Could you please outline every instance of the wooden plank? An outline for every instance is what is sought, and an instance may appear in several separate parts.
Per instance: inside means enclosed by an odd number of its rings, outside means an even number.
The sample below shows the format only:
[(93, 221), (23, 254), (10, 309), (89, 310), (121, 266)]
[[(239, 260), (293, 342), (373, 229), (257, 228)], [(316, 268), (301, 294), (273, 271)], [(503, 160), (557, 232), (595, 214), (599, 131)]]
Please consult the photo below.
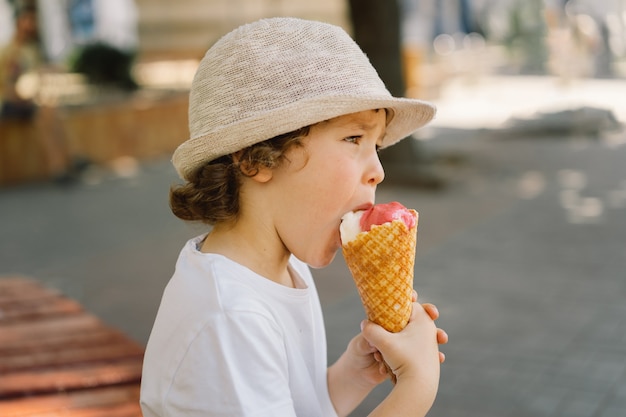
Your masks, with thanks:
[(99, 327), (79, 332), (65, 333), (61, 333), (42, 339), (33, 338), (22, 340), (14, 340), (13, 342), (0, 344), (0, 356), (11, 355), (17, 353), (26, 353), (44, 351), (58, 351), (66, 349), (68, 346), (81, 347), (95, 346), (118, 342), (122, 340), (127, 340), (126, 336), (121, 333), (113, 331), (105, 327)]
[(19, 277), (0, 278), (0, 376), (0, 417), (58, 417), (141, 417), (139, 394), (143, 354), (143, 348), (123, 334), (85, 311), (79, 303), (64, 296), (56, 290), (45, 288), (36, 281)]
[(119, 417), (140, 417), (139, 402), (140, 387), (137, 383), (128, 385), (82, 390), (52, 395), (45, 395), (0, 401), (0, 417), (25, 417), (36, 416), (41, 417), (45, 416), (50, 417), (62, 416), (67, 417), (110, 417), (114, 416)]
[(4, 373), (0, 381), (0, 400), (12, 397), (28, 395), (36, 395), (102, 386), (115, 385), (134, 382), (139, 383), (141, 378), (142, 362), (136, 358), (115, 361), (111, 363), (105, 362), (79, 365), (71, 367), (67, 366), (29, 370), (10, 373)]
[(142, 417), (141, 410), (138, 401), (131, 401), (126, 403), (118, 404), (111, 406), (103, 406), (95, 408), (81, 409), (63, 410), (45, 414), (37, 413), (35, 417)]
[(61, 334), (65, 333), (69, 334), (104, 327), (101, 321), (92, 315), (87, 313), (82, 313), (64, 317), (54, 317), (44, 320), (39, 320), (22, 323), (4, 323), (0, 322), (0, 346), (13, 343), (17, 345), (20, 341), (38, 339), (42, 342), (49, 338), (54, 338)]
[(56, 295), (46, 296), (34, 297), (17, 301), (0, 301), (0, 323), (6, 323), (12, 321), (32, 320), (41, 318), (44, 319), (59, 315), (64, 315), (83, 312), (82, 306), (76, 301)]
[(48, 367), (66, 365), (72, 365), (82, 363), (121, 359), (132, 358), (140, 359), (143, 355), (143, 349), (133, 343), (126, 341), (122, 341), (117, 343), (109, 343), (105, 345), (81, 347), (76, 348), (69, 345), (65, 350), (51, 351), (30, 352), (25, 354), (3, 355), (0, 359), (0, 373), (4, 374), (10, 372), (21, 370), (31, 369), (39, 367)]

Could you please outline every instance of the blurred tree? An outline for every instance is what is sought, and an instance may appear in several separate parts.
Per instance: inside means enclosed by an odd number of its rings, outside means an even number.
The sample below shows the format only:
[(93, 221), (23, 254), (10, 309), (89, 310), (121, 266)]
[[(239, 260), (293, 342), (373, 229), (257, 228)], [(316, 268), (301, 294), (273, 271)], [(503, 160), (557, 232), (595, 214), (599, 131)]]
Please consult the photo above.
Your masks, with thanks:
[[(368, 57), (392, 95), (402, 98), (405, 94), (405, 86), (402, 65), (401, 10), (398, 0), (383, 1), (379, 0), (349, 0), (350, 17), (352, 22), (355, 41), (362, 49)], [(418, 186), (431, 187), (439, 187), (442, 183), (425, 168), (423, 155), (416, 140), (404, 140), (389, 148), (381, 151), (380, 157), (385, 169), (387, 182), (405, 183)]]
[(395, 96), (403, 96), (405, 92), (401, 63), (401, 44), (400, 7), (397, 0), (386, 1), (372, 0), (350, 0), (349, 5), (355, 40), (365, 52), (390, 91)]
[(537, 74), (541, 75), (546, 73), (545, 65), (548, 58), (545, 42), (547, 30), (544, 14), (545, 5), (543, 0), (516, 0), (512, 5), (512, 7), (509, 18), (509, 35), (505, 40), (505, 44), (515, 60), (517, 53), (519, 55), (518, 70), (523, 74)]

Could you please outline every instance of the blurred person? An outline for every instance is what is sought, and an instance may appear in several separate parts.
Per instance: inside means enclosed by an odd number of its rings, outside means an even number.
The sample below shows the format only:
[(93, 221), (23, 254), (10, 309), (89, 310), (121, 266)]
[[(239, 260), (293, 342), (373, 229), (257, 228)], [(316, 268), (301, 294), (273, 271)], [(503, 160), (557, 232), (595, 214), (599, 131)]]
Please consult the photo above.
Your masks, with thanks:
[(333, 366), (327, 367), (326, 339), (320, 301), (309, 269), (328, 266), (341, 246), (339, 227), (344, 213), (371, 207), (384, 173), (377, 150), (394, 144), (430, 121), (436, 112), (430, 104), (419, 100), (392, 97), (359, 46), (341, 28), (323, 23), (291, 18), (272, 18), (247, 24), (229, 33), (209, 49), (199, 67), (191, 88), (189, 111), (190, 138), (176, 149), (172, 161), (184, 183), (170, 190), (171, 211), (182, 220), (202, 222), (212, 230), (188, 241), (180, 253), (174, 274), (165, 290), (145, 352), (140, 402), (144, 417), (171, 416), (347, 416), (375, 386), (387, 379), (383, 356), (398, 380), (389, 394), (370, 415), (375, 416), (424, 416), (431, 407), (438, 389), (440, 364), (444, 358), (437, 345), (447, 341), (447, 334), (433, 324), (439, 313), (432, 304), (419, 304), (414, 293), (411, 318), (405, 330), (392, 334), (370, 321), (362, 321), (360, 332)]
[(128, 53), (135, 52), (139, 45), (138, 24), (138, 11), (134, 0), (92, 0), (94, 9), (95, 25), (94, 41), (102, 42), (106, 44)]
[(28, 73), (37, 72), (41, 67), (44, 61), (41, 52), (37, 27), (37, 15), (34, 3), (28, 2), (18, 2), (15, 6), (15, 29), (12, 37), (8, 44), (0, 50), (0, 78), (2, 82), (0, 92), (1, 105), (0, 117), (27, 120), (32, 119), (36, 111), (36, 105), (32, 97), (25, 97), (23, 93), (18, 90), (18, 82), (21, 76)]
[(126, 53), (135, 53), (139, 46), (138, 23), (138, 9), (134, 0), (66, 0), (62, 1), (39, 1), (38, 6), (41, 18), (40, 26), (41, 38), (46, 55), (51, 62), (59, 63), (71, 60), (77, 49), (93, 43), (102, 43)]
[(11, 41), (0, 50), (0, 123), (7, 120), (12, 120), (35, 124), (38, 140), (46, 159), (49, 176), (62, 182), (71, 179), (70, 159), (63, 136), (63, 131), (57, 110), (54, 106), (46, 105), (37, 102), (38, 91), (25, 91), (30, 89), (20, 88), (20, 80), (27, 75), (35, 76), (35, 89), (39, 88), (42, 73), (46, 64), (39, 37), (37, 9), (35, 1), (15, 1), (14, 6), (14, 16), (15, 28)]

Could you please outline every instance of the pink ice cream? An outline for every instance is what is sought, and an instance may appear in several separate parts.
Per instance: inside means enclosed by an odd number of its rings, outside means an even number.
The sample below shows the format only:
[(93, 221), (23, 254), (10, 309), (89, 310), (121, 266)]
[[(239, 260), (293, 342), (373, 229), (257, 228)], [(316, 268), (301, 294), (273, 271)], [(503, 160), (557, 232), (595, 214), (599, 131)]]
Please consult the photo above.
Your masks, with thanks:
[(342, 244), (348, 242), (354, 239), (358, 233), (371, 231), (371, 226), (380, 225), (397, 220), (402, 220), (409, 230), (415, 226), (417, 220), (411, 211), (398, 202), (393, 202), (389, 203), (373, 205), (370, 209), (347, 213), (343, 216), (340, 228)]
[(409, 230), (416, 225), (416, 220), (413, 214), (408, 209), (398, 202), (393, 202), (385, 204), (378, 204), (367, 210), (365, 210), (360, 220), (360, 227), (362, 231), (369, 231), (373, 225), (380, 225), (397, 220), (402, 220)]

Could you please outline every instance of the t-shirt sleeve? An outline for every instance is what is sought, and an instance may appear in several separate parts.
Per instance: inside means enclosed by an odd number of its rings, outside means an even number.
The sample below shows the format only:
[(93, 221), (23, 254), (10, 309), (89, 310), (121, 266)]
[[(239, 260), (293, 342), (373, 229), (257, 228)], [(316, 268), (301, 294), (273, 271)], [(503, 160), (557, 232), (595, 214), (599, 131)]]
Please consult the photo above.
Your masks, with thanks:
[(287, 360), (283, 340), (284, 336), (271, 318), (253, 312), (229, 312), (211, 316), (200, 330), (189, 343), (173, 376), (172, 382), (165, 399), (164, 408), (169, 416), (253, 416), (291, 417), (295, 415), (288, 382)]

